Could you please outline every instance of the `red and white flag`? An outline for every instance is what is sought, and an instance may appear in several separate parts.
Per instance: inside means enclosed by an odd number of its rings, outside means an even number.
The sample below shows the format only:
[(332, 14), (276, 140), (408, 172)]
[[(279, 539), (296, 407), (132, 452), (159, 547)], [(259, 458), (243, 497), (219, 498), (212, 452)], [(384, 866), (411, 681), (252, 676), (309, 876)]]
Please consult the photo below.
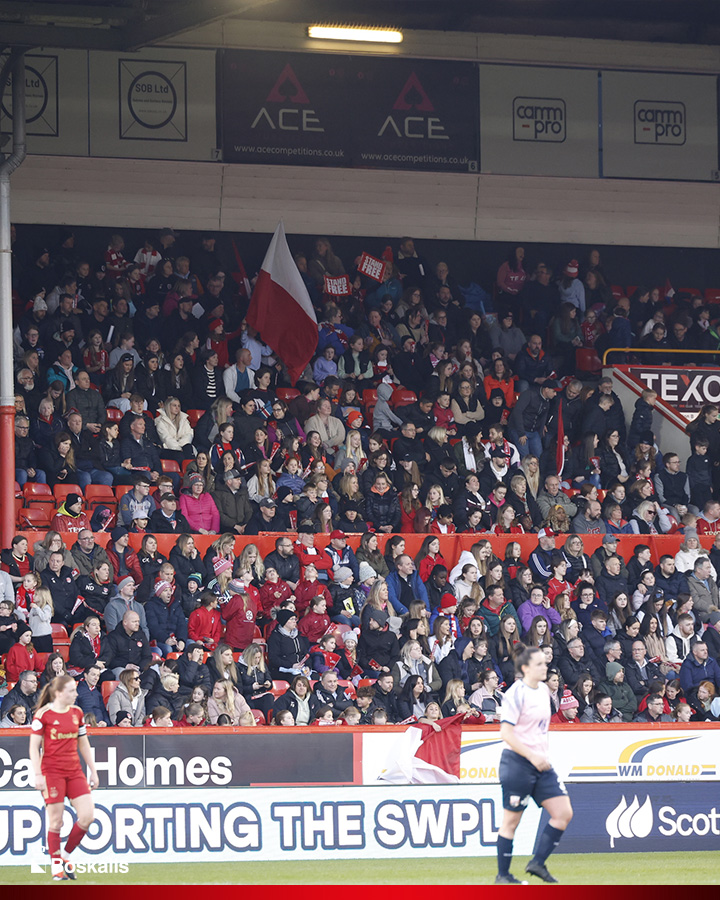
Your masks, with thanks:
[(309, 294), (287, 244), (283, 223), (279, 223), (265, 257), (253, 291), (247, 318), (248, 323), (261, 334), (262, 340), (274, 350), (286, 365), (292, 384), (296, 383), (312, 357), (318, 342), (318, 328), (316, 316)]
[(671, 301), (675, 294), (675, 290), (673, 288), (669, 278), (666, 277), (664, 289), (664, 298)]
[(435, 731), (432, 725), (419, 723), (410, 727), (402, 734), (390, 753), (387, 766), (377, 778), (396, 784), (438, 784), (459, 783), (462, 723), (465, 718), (464, 712), (454, 716), (442, 719), (435, 724), (440, 725), (440, 731)]

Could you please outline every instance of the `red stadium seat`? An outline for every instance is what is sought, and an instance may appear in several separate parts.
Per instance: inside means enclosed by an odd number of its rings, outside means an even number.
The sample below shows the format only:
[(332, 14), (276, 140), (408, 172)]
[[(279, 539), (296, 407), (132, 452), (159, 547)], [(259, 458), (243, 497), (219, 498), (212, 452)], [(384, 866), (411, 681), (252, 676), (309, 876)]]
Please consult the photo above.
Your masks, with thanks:
[(107, 407), (107, 418), (110, 423), (115, 422), (119, 423), (123, 417), (123, 413), (118, 409), (114, 407)]
[(710, 288), (705, 290), (704, 297), (705, 303), (712, 304), (720, 304), (720, 289)]
[(362, 393), (362, 404), (366, 407), (370, 404), (374, 405), (377, 401), (378, 397), (376, 389), (364, 389)]
[(192, 428), (196, 427), (197, 423), (204, 413), (204, 410), (196, 409), (188, 409), (187, 412), (189, 422)]
[(84, 493), (80, 486), (75, 484), (56, 484), (53, 490), (53, 494), (57, 502), (59, 503), (63, 502), (66, 496), (71, 493), (76, 493), (83, 497)]
[[(49, 530), (51, 527), (51, 519), (45, 509), (42, 509), (37, 506), (31, 507), (22, 507), (17, 510), (17, 519), (20, 526), (21, 530), (36, 530), (34, 531)], [(22, 499), (15, 501), (22, 504)]]
[(637, 289), (638, 285), (629, 285), (627, 286), (626, 287), (626, 294), (625, 294), (628, 298), (632, 297), (632, 296)]
[(36, 497), (43, 502), (51, 502), (53, 497), (51, 488), (46, 484), (40, 484), (32, 482), (28, 482), (23, 486), (22, 495), (29, 506)]
[(703, 297), (699, 289), (695, 288), (681, 287), (683, 288), (678, 288), (676, 293), (681, 294), (688, 294), (694, 297)]
[(64, 625), (57, 623), (51, 623), (51, 632), (54, 646), (61, 644), (70, 644), (70, 639), (67, 630)]
[(174, 460), (166, 460), (161, 460), (161, 465), (163, 473), (174, 473), (181, 474), (180, 465)]
[(101, 690), (103, 702), (107, 705), (109, 698), (113, 691), (117, 688), (120, 683), (119, 681), (113, 681), (106, 681), (101, 683)]
[(622, 287), (617, 285), (611, 285), (611, 289), (612, 295), (615, 300), (619, 300), (623, 295), (624, 297), (624, 292)]
[(576, 348), (576, 369), (578, 373), (583, 372), (589, 374), (596, 374), (602, 372), (602, 363), (595, 348)]
[(256, 726), (265, 726), (266, 722), (265, 721), (265, 716), (261, 710), (253, 709), (251, 711), (255, 720)]
[(397, 388), (394, 392), (391, 398), (391, 406), (394, 408), (402, 407), (413, 403), (417, 401), (417, 396), (413, 391), (403, 388)]
[(289, 682), (282, 680), (273, 680), (273, 686), (271, 690), (274, 697), (278, 697), (285, 693), (290, 687)]
[(108, 505), (114, 508), (117, 506), (117, 498), (111, 486), (101, 485), (89, 484), (85, 491), (85, 496), (89, 507), (93, 508), (98, 505)]
[(124, 495), (133, 489), (133, 485), (116, 485), (113, 489), (116, 498), (118, 502), (121, 500)]

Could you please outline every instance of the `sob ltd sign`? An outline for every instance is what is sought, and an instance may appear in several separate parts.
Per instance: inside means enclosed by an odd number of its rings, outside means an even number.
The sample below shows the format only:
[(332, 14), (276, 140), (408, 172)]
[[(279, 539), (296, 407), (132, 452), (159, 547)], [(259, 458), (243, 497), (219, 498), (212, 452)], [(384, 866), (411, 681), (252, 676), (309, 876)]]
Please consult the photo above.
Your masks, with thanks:
[(720, 403), (720, 370), (703, 370), (695, 372), (676, 369), (640, 367), (629, 367), (629, 374), (640, 380), (649, 388), (656, 391), (662, 400), (673, 404), (679, 412), (697, 412), (707, 403)]

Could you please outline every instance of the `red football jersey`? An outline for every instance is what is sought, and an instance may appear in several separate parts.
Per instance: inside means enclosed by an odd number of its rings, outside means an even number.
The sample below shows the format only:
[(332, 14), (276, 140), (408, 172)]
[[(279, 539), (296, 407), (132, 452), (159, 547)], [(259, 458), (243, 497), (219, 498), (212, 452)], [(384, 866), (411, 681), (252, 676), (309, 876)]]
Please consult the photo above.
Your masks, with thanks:
[(43, 774), (56, 774), (67, 775), (75, 772), (82, 773), (81, 761), (78, 752), (78, 738), (87, 735), (83, 712), (78, 706), (71, 706), (65, 713), (56, 713), (49, 704), (37, 712), (32, 721), (32, 730), (43, 737), (43, 753), (41, 767)]

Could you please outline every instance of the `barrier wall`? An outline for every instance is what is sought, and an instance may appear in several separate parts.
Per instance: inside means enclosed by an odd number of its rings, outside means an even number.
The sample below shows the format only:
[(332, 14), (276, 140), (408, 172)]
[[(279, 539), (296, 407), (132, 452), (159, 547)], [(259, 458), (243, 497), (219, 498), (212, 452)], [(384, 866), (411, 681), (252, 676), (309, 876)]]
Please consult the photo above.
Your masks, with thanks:
[[(503, 560), (508, 543), (518, 542), (522, 549), (522, 558), (525, 562), (538, 544), (537, 534), (517, 535), (495, 535), (489, 534), (467, 535), (440, 535), (441, 551), (446, 560), (454, 564), (463, 550), (468, 550), (480, 540), (488, 539), (496, 555)], [(657, 563), (662, 554), (676, 554), (683, 540), (683, 535), (621, 535), (618, 551), (626, 561), (632, 556), (634, 547), (641, 543), (651, 547), (653, 563)], [(286, 532), (278, 532), (235, 538), (235, 552), (237, 556), (247, 544), (255, 544), (263, 557), (274, 550), (276, 540)], [(420, 549), (426, 534), (402, 534), (406, 545), (406, 552), (414, 557)], [(156, 535), (160, 553), (167, 556), (177, 540), (177, 535)], [(602, 535), (581, 535), (586, 554), (591, 554), (602, 544)], [(194, 534), (195, 544), (203, 555), (218, 536)], [(28, 538), (30, 553), (34, 544), (44, 538), (45, 532), (17, 532)], [(347, 534), (348, 545), (355, 550), (360, 546), (361, 534)], [(323, 550), (329, 543), (329, 535), (315, 535), (315, 546)], [(110, 541), (109, 534), (100, 532), (95, 534), (96, 542), (104, 546)], [(707, 535), (700, 538), (701, 545), (709, 550), (713, 546), (714, 536)], [(143, 535), (130, 534), (130, 545), (139, 550)], [(64, 532), (63, 537), (68, 548), (74, 545), (76, 539), (74, 534)], [(378, 535), (379, 546), (383, 552), (387, 542), (393, 535)], [(562, 547), (569, 535), (557, 535), (556, 540), (558, 548)], [(290, 533), (294, 540), (296, 533)]]
[[(373, 762), (394, 745), (402, 727), (379, 729), (205, 729), (202, 736), (186, 728), (158, 734), (156, 729), (108, 729), (91, 735), (102, 786), (95, 793), (96, 819), (76, 858), (79, 864), (147, 862), (332, 859), (407, 857), (493, 856), (502, 814), (501, 793), (496, 782), (436, 786), (397, 786), (378, 783)], [(592, 783), (571, 772), (566, 785), (576, 813), (560, 852), (612, 852), (716, 849), (720, 822), (716, 770), (720, 755), (720, 726), (668, 726), (551, 728), (551, 753), (562, 778), (568, 765), (630, 756), (633, 768), (610, 775), (603, 773)], [(0, 865), (44, 864), (44, 807), (31, 782), (26, 733), (10, 733), (0, 749)], [(498, 729), (474, 727), (463, 732), (463, 756), (472, 762), (477, 754), (498, 757)], [(515, 838), (515, 853), (529, 855), (547, 816), (531, 803)], [(694, 760), (714, 773), (654, 781), (650, 765), (695, 765)], [(262, 770), (275, 784), (254, 781), (252, 773)], [(73, 823), (69, 807), (63, 821), (63, 838)], [(212, 756), (200, 747), (212, 739)], [(339, 774), (350, 778), (332, 783)]]

